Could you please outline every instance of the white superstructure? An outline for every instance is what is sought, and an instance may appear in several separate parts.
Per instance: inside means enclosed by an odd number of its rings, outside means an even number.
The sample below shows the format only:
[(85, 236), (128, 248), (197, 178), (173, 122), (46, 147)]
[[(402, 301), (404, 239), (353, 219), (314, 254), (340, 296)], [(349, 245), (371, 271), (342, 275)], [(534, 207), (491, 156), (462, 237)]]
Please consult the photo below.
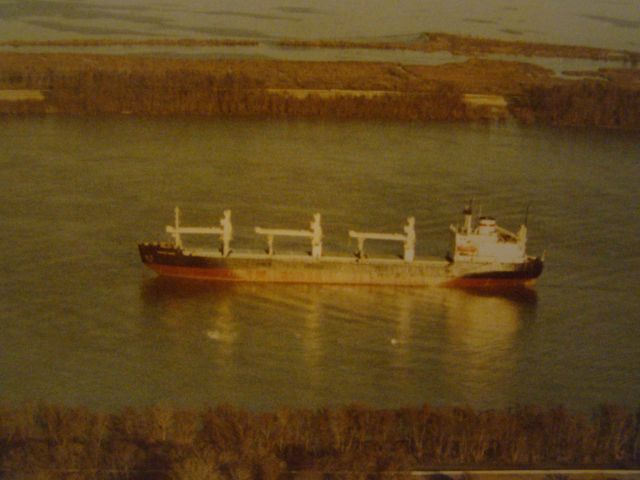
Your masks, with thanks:
[(464, 209), (464, 223), (462, 227), (451, 226), (453, 237), (452, 251), (449, 255), (454, 262), (503, 263), (524, 263), (527, 258), (526, 250), (527, 228), (523, 223), (516, 234), (498, 226), (494, 217), (480, 217), (475, 227), (471, 207)]

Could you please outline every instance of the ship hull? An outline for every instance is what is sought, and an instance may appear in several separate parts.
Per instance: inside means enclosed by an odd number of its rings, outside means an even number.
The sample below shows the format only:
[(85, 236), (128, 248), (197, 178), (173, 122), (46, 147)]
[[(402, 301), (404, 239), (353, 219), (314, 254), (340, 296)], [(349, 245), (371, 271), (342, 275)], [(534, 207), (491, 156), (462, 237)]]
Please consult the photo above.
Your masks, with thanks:
[(458, 286), (462, 287), (519, 285), (532, 283), (542, 273), (543, 263), (540, 258), (531, 258), (519, 264), (458, 262), (436, 259), (407, 262), (397, 259), (358, 259), (354, 257), (337, 257), (325, 256), (318, 258), (300, 255), (272, 255), (249, 253), (233, 253), (227, 257), (212, 252), (202, 253), (185, 251), (171, 244), (151, 243), (141, 243), (138, 248), (143, 263), (160, 275), (218, 282), (244, 282), (373, 285), (430, 286)]

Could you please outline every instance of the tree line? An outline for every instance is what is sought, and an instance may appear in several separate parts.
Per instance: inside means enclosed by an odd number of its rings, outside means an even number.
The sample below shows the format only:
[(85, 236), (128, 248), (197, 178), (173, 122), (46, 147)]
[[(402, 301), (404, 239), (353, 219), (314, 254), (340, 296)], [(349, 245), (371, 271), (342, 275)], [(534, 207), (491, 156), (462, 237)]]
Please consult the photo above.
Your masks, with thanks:
[[(468, 121), (500, 119), (504, 112), (496, 112), (489, 106), (475, 105), (465, 102), (465, 93), (504, 95), (508, 100), (508, 110), (511, 116), (524, 123), (614, 128), (640, 130), (640, 94), (637, 71), (621, 69), (597, 72), (600, 78), (571, 80), (553, 78), (541, 68), (515, 62), (475, 61), (437, 66), (410, 66), (380, 63), (348, 62), (208, 61), (89, 55), (7, 55), (0, 57), (0, 114), (54, 113), (84, 115), (112, 114), (234, 116), (239, 117), (299, 117), (436, 121)], [(36, 89), (44, 97), (26, 98), (10, 98), (11, 91)]]
[(625, 88), (614, 83), (603, 81), (584, 80), (574, 83), (549, 86), (538, 85), (527, 88), (523, 94), (513, 102), (510, 109), (512, 114), (524, 123), (535, 123), (562, 126), (576, 126), (580, 127), (589, 126), (633, 130), (640, 130), (640, 89)]
[(640, 411), (633, 413), (619, 406), (601, 405), (588, 414), (569, 411), (562, 407), (517, 406), (503, 409), (477, 410), (467, 407), (422, 407), (393, 409), (374, 409), (359, 405), (312, 409), (281, 409), (271, 412), (252, 412), (226, 405), (193, 410), (160, 405), (143, 408), (126, 408), (117, 413), (93, 411), (86, 408), (42, 404), (0, 408), (0, 477), (6, 478), (141, 479), (188, 479), (285, 478), (297, 472), (322, 472), (332, 478), (345, 478), (345, 471), (362, 476), (442, 467), (505, 468), (536, 467), (638, 467), (640, 463)]
[[(174, 115), (189, 114), (213, 116), (299, 117), (420, 120), (472, 120), (476, 116), (462, 101), (462, 93), (452, 82), (433, 82), (425, 89), (403, 92), (390, 90), (385, 94), (367, 95), (368, 90), (355, 89), (343, 94), (324, 95), (319, 93), (346, 86), (342, 83), (331, 82), (314, 85), (302, 84), (308, 95), (304, 96), (288, 94), (286, 88), (291, 87), (291, 83), (286, 83), (284, 88), (274, 92), (258, 75), (232, 70), (214, 72), (200, 69), (181, 68), (164, 70), (126, 69), (121, 70), (87, 69), (76, 71), (45, 71), (32, 74), (18, 71), (6, 72), (2, 83), (11, 88), (33, 88), (43, 90), (45, 102), (29, 101), (0, 102), (0, 112), (16, 114), (25, 113), (108, 114)], [(364, 80), (371, 85), (373, 80)]]

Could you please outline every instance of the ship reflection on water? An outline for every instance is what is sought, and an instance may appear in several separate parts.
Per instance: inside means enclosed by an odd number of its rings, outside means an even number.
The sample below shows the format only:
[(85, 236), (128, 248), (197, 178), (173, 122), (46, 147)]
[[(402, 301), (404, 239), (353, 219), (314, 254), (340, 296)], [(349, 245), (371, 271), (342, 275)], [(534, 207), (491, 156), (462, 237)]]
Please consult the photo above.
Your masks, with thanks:
[(453, 381), (447, 386), (466, 402), (473, 403), (476, 398), (482, 398), (490, 404), (501, 405), (513, 403), (509, 386), (517, 374), (517, 360), (519, 356), (517, 344), (518, 332), (527, 325), (527, 312), (532, 318), (538, 300), (535, 291), (526, 289), (487, 292), (473, 291), (452, 293), (444, 297), (444, 302), (447, 307), (447, 339), (450, 346), (443, 358), (443, 369)]
[(163, 331), (176, 358), (171, 361), (210, 365), (208, 377), (197, 379), (201, 399), (215, 399), (256, 406), (256, 399), (228, 397), (228, 392), (242, 389), (248, 396), (246, 382), (253, 382), (264, 397), (257, 404), (268, 408), (283, 404), (296, 405), (319, 405), (360, 401), (380, 406), (431, 403), (510, 404), (510, 377), (518, 357), (513, 346), (520, 332), (535, 316), (537, 298), (534, 290), (466, 290), (442, 288), (417, 288), (309, 285), (217, 284), (159, 277), (144, 282), (141, 289), (144, 328), (156, 333)]
[(279, 297), (295, 291), (313, 294), (320, 294), (323, 290), (329, 292), (344, 291), (354, 295), (359, 292), (374, 295), (381, 294), (385, 296), (392, 294), (401, 300), (407, 297), (419, 298), (427, 292), (437, 292), (445, 295), (486, 298), (500, 298), (517, 304), (528, 305), (535, 305), (537, 301), (537, 292), (532, 288), (516, 286), (512, 287), (446, 288), (375, 286), (347, 286), (288, 284), (272, 284), (217, 282), (208, 282), (179, 278), (158, 276), (147, 280), (142, 284), (141, 293), (144, 301), (154, 303), (160, 301), (206, 297), (213, 299), (228, 295), (248, 294)]

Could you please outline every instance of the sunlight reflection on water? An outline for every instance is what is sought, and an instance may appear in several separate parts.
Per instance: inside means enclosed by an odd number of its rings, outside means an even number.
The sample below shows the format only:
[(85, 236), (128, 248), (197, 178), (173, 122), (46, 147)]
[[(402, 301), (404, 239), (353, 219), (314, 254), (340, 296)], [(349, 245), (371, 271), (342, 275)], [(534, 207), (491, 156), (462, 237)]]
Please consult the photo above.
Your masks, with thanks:
[[(467, 390), (464, 395), (469, 398), (493, 398), (502, 403), (508, 403), (509, 393), (499, 391), (511, 384), (512, 363), (517, 359), (513, 354), (513, 340), (524, 323), (532, 321), (537, 301), (536, 291), (525, 289), (498, 291), (491, 293), (440, 288), (427, 290), (390, 287), (359, 287), (300, 285), (213, 285), (174, 279), (156, 278), (145, 282), (141, 294), (151, 322), (161, 322), (162, 327), (179, 331), (183, 328), (209, 341), (213, 361), (220, 367), (219, 376), (225, 377), (230, 362), (235, 362), (236, 375), (244, 376), (257, 367), (260, 382), (277, 384), (281, 375), (306, 379), (307, 387), (326, 402), (358, 397), (362, 392), (342, 390), (339, 385), (350, 384), (339, 377), (354, 370), (364, 372), (361, 376), (375, 378), (375, 389), (391, 391), (406, 390), (401, 377), (409, 377), (411, 371), (434, 368), (424, 364), (434, 360), (440, 364), (442, 381), (453, 378), (458, 385), (449, 385), (450, 391)], [(249, 346), (254, 357), (265, 358), (286, 349), (286, 359), (274, 371), (250, 360), (245, 363), (242, 352)], [(414, 401), (420, 402), (421, 386), (414, 386)], [(218, 380), (210, 376), (207, 380), (215, 384)]]

